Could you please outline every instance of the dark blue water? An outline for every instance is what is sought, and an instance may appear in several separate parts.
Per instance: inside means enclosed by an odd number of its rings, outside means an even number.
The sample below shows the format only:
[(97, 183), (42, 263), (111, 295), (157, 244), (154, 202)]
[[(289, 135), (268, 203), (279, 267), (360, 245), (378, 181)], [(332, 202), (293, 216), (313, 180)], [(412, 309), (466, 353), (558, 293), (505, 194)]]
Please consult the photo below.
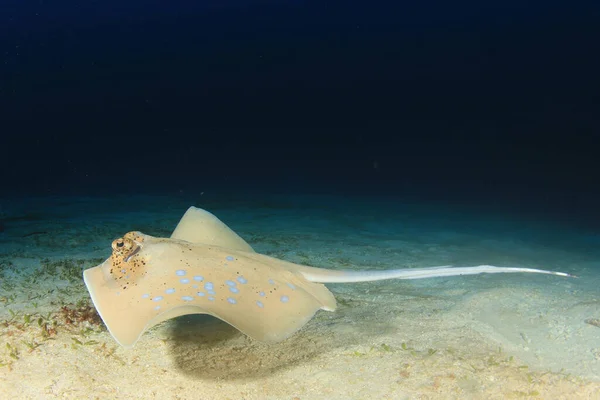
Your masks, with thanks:
[(236, 1), (224, 2), (60, 2), (8, 1), (0, 5), (0, 111), (2, 195), (146, 193), (172, 194), (210, 190), (412, 196), (417, 199), (539, 212), (592, 222), (597, 218), (599, 163), (598, 159), (600, 64), (598, 53), (600, 6), (593, 2), (494, 1), (490, 2), (391, 2)]

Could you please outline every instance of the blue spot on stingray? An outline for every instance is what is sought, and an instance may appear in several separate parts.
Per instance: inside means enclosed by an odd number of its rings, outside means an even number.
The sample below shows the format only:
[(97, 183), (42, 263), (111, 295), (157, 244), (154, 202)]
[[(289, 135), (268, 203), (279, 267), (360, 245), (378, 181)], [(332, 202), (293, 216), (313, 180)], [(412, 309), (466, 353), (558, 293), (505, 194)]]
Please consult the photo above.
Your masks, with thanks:
[(234, 261), (234, 257), (232, 256), (227, 256), (226, 259), (228, 261)]
[(150, 297), (150, 295), (146, 293), (141, 296), (144, 300), (145, 299)]
[(204, 280), (204, 277), (199, 275), (197, 275), (193, 277), (194, 280), (200, 282)]
[(214, 288), (214, 286), (212, 282), (207, 282), (206, 284), (205, 282), (204, 288), (207, 290), (213, 290)]
[(200, 297), (204, 297), (205, 295), (205, 293), (203, 292), (197, 292), (197, 295)]
[(198, 287), (198, 285), (195, 285), (195, 284), (191, 286), (195, 289), (199, 288)]
[(216, 295), (216, 292), (213, 290), (207, 290), (208, 294), (215, 295)]
[(261, 291), (260, 293), (259, 291), (259, 295), (262, 297), (266, 296), (265, 295), (265, 292)]
[(163, 299), (163, 297), (161, 296), (157, 296), (152, 299), (154, 301), (159, 301)]
[(125, 277), (126, 279), (130, 279), (130, 275), (126, 275)]
[(230, 304), (236, 304), (237, 302), (234, 298), (228, 297), (227, 300)]
[(184, 301), (192, 301), (195, 299), (191, 296), (183, 296), (181, 299)]
[(257, 306), (261, 308), (264, 308), (264, 304), (260, 301), (256, 301)]
[(166, 289), (165, 292), (167, 294), (171, 294), (175, 293), (175, 289), (173, 288), (168, 288), (170, 289)]
[(246, 284), (248, 281), (242, 276), (241, 276), (237, 278), (237, 281), (242, 284)]
[(289, 301), (289, 297), (284, 295), (285, 296), (281, 296), (280, 301), (283, 303), (287, 303)]
[(186, 271), (184, 270), (177, 270), (176, 273), (177, 276), (184, 276), (186, 275)]
[(181, 278), (180, 283), (185, 284), (189, 283), (190, 281), (189, 279), (185, 278), (183, 279), (182, 280)]
[(296, 287), (294, 287), (296, 286), (290, 283), (286, 283), (288, 287), (292, 289), (293, 290), (295, 290)]
[(235, 287), (230, 287), (229, 290), (233, 293), (239, 293), (239, 289), (238, 289)]
[(123, 273), (126, 273), (126, 269), (123, 269), (122, 268), (121, 273), (125, 274)]
[(161, 307), (160, 306), (156, 306), (154, 309), (154, 310), (158, 310), (156, 311), (160, 310)]
[(275, 283), (273, 279), (269, 279), (269, 284), (274, 285)]
[(210, 301), (214, 301), (215, 299), (215, 297), (211, 296), (209, 296), (208, 299)]
[(228, 286), (233, 287), (237, 286), (236, 285), (236, 283), (230, 280), (226, 280), (225, 282)]

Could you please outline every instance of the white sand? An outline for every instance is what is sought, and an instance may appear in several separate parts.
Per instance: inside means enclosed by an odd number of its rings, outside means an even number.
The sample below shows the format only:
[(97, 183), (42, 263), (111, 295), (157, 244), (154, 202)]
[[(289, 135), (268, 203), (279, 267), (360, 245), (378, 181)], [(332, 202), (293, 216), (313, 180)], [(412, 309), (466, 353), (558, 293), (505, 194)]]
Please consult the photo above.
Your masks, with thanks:
[[(25, 399), (192, 399), (354, 399), (505, 398), (600, 399), (600, 328), (583, 322), (589, 318), (600, 318), (598, 251), (593, 234), (529, 220), (485, 215), (368, 200), (357, 202), (332, 198), (271, 198), (258, 201), (235, 202), (199, 197), (195, 201), (181, 198), (139, 197), (114, 199), (45, 199), (5, 202), (2, 208), (17, 219), (7, 221), (7, 231), (0, 235), (0, 261), (4, 262), (0, 299), (0, 322), (13, 319), (0, 327), (0, 391), (2, 398)], [(155, 235), (167, 235), (187, 206), (192, 204), (209, 209), (250, 242), (258, 251), (292, 261), (330, 268), (392, 268), (450, 264), (473, 265), (484, 263), (562, 270), (579, 275), (579, 279), (517, 274), (329, 285), (340, 303), (336, 313), (321, 312), (298, 334), (278, 345), (264, 345), (250, 340), (225, 323), (206, 316), (185, 316), (153, 328), (131, 351), (119, 348), (101, 324), (75, 323), (68, 326), (60, 313), (50, 317), (57, 320), (56, 334), (45, 340), (36, 319), (58, 310), (62, 304), (89, 300), (81, 281), (42, 276), (35, 284), (28, 278), (40, 265), (40, 259), (85, 261), (109, 256), (111, 240), (132, 229)], [(21, 237), (36, 230), (49, 233)]]

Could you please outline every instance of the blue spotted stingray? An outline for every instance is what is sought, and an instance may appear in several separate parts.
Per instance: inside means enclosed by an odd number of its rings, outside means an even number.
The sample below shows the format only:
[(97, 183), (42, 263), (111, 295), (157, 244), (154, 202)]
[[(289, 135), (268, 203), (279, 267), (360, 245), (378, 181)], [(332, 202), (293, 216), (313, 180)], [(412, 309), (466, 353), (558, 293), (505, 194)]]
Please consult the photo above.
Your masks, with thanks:
[(265, 342), (279, 342), (289, 337), (305, 325), (318, 310), (335, 311), (337, 301), (323, 283), (340, 282), (360, 282), (390, 279), (417, 279), (461, 275), (521, 272), (571, 276), (565, 273), (525, 268), (497, 267), (493, 266), (409, 268), (383, 271), (354, 271), (330, 270), (299, 265), (256, 253), (249, 244), (211, 213), (191, 206), (180, 221), (170, 238), (153, 237), (136, 231), (130, 232), (112, 242), (112, 255), (102, 264), (84, 271), (84, 280), (95, 306), (111, 334), (118, 343), (126, 347), (133, 346), (146, 330), (166, 320), (188, 314), (210, 314), (228, 323), (252, 338)]

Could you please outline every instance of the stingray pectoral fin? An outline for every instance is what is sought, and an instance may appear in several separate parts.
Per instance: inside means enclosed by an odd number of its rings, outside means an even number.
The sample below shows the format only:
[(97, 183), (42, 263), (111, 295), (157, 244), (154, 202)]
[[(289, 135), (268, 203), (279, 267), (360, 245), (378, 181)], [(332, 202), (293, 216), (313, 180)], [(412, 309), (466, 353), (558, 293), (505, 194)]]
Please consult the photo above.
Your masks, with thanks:
[[(314, 315), (320, 309), (335, 310), (335, 300), (332, 294), (323, 286), (323, 291), (327, 299), (325, 305), (318, 299), (299, 285), (289, 285), (286, 290), (268, 294), (258, 300), (251, 296), (242, 295), (236, 298), (236, 304), (231, 304), (224, 300), (206, 310), (210, 314), (228, 323), (255, 340), (268, 343), (275, 343), (286, 339), (302, 328)], [(305, 284), (318, 285), (309, 282)], [(294, 287), (293, 291), (290, 287)]]
[(83, 275), (85, 283), (95, 307), (114, 339), (121, 345), (125, 347), (132, 347), (147, 328), (148, 323), (148, 319), (144, 316), (137, 315), (134, 304), (127, 300), (127, 295), (121, 296), (122, 294), (105, 275), (102, 265), (85, 270)]
[(191, 206), (182, 217), (171, 236), (172, 239), (184, 240), (192, 243), (196, 243), (219, 246), (225, 248), (249, 252), (254, 252), (251, 246), (243, 239), (213, 214), (205, 210)]
[(84, 281), (87, 287), (95, 307), (113, 338), (121, 345), (125, 347), (132, 347), (139, 339), (146, 330), (166, 320), (191, 313), (199, 313), (196, 308), (186, 306), (174, 307), (159, 313), (155, 309), (158, 305), (150, 299), (143, 299), (144, 296), (138, 288), (123, 289), (114, 283), (107, 273), (109, 259), (106, 262), (98, 266), (84, 271)]
[(329, 283), (339, 283), (362, 282), (374, 281), (390, 279), (422, 279), (431, 278), (481, 274), (486, 273), (533, 273), (553, 275), (567, 277), (575, 277), (567, 273), (529, 268), (507, 267), (499, 267), (488, 265), (481, 265), (470, 267), (459, 267), (445, 266), (422, 268), (413, 268), (389, 270), (359, 271), (331, 270), (303, 266), (295, 269), (300, 273), (308, 280), (312, 282)]

